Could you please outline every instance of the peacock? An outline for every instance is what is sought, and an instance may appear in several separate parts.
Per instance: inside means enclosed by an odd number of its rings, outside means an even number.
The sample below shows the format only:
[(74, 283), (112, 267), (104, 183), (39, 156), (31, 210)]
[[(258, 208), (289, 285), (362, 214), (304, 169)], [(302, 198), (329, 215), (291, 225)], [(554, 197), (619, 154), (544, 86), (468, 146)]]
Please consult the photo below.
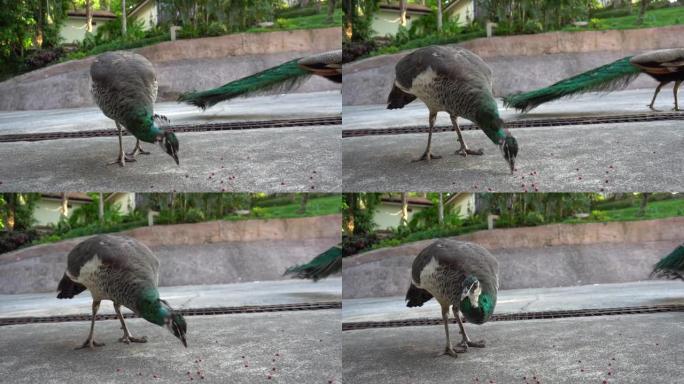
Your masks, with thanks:
[[(441, 306), (446, 338), (445, 354), (455, 357), (460, 353), (466, 352), (469, 347), (485, 348), (484, 340), (473, 342), (468, 338), (459, 311), (469, 323), (482, 324), (489, 319), (495, 309), (498, 287), (498, 262), (486, 249), (476, 244), (448, 239), (440, 239), (421, 251), (412, 264), (411, 283), (406, 295), (407, 307), (421, 306), (434, 297)], [(462, 338), (455, 351), (450, 341), (448, 325), (448, 318), (450, 305), (459, 325)]]
[(672, 279), (678, 278), (684, 280), (684, 244), (680, 245), (672, 252), (659, 261), (655, 266), (651, 276), (654, 277), (662, 277)]
[(278, 66), (267, 69), (257, 73), (231, 82), (217, 88), (199, 92), (191, 92), (182, 94), (177, 101), (194, 105), (204, 110), (220, 102), (237, 97), (258, 94), (268, 91), (276, 90), (287, 92), (307, 79), (312, 75), (318, 75), (337, 83), (342, 83), (341, 65), (342, 57), (342, 50), (335, 50), (306, 57), (294, 59)]
[(527, 112), (544, 103), (561, 98), (588, 92), (608, 92), (624, 88), (642, 73), (646, 73), (659, 82), (652, 99), (648, 107), (655, 112), (654, 103), (661, 88), (670, 82), (675, 81), (673, 92), (675, 101), (674, 110), (679, 111), (677, 96), (679, 87), (684, 78), (684, 48), (675, 48), (651, 51), (634, 56), (629, 56), (608, 64), (561, 81), (547, 87), (524, 93), (512, 95), (504, 98), (504, 105), (510, 107)]
[(72, 298), (86, 289), (90, 290), (93, 300), (90, 332), (87, 339), (78, 349), (87, 347), (92, 348), (105, 345), (94, 340), (94, 332), (95, 318), (102, 300), (111, 300), (124, 333), (120, 341), (128, 344), (132, 342), (141, 343), (147, 342), (146, 337), (136, 338), (130, 334), (120, 310), (122, 305), (130, 309), (137, 315), (150, 322), (168, 328), (187, 348), (186, 337), (187, 325), (182, 315), (171, 308), (167, 302), (159, 298), (159, 293), (157, 289), (159, 261), (149, 248), (132, 238), (122, 236), (98, 235), (79, 243), (69, 254), (65, 273), (58, 286), (58, 299)]
[[(111, 163), (124, 166), (126, 162), (133, 162), (137, 154), (150, 154), (142, 149), (140, 141), (151, 143), (158, 143), (173, 159), (179, 165), (178, 153), (179, 143), (174, 133), (160, 127), (161, 123), (169, 123), (166, 117), (155, 114), (153, 110), (158, 88), (155, 70), (151, 62), (141, 55), (129, 52), (120, 51), (103, 53), (96, 58), (90, 68), (92, 83), (91, 91), (98, 106), (107, 117), (115, 121), (118, 132), (119, 142), (119, 158)], [(129, 153), (124, 153), (122, 139), (122, 127), (136, 137), (136, 145), (133, 151)]]
[(461, 116), (472, 121), (482, 129), (491, 141), (500, 148), (513, 174), (518, 150), (517, 140), (504, 127), (504, 123), (499, 116), (496, 102), (492, 92), (492, 72), (488, 65), (478, 56), (466, 49), (455, 47), (429, 46), (410, 53), (398, 62), (395, 69), (396, 75), (393, 87), (388, 97), (387, 109), (395, 109), (402, 108), (417, 98), (423, 101), (429, 110), (429, 132), (426, 150), (420, 158), (414, 161), (437, 159), (442, 157), (431, 154), (431, 137), (437, 114), (440, 110), (449, 113), (461, 147), (455, 152), (463, 156), (483, 154), (483, 149), (472, 150), (466, 145), (456, 119)]
[(288, 268), (284, 274), (285, 275), (292, 275), (293, 278), (318, 280), (329, 276), (340, 271), (342, 267), (342, 250), (341, 245), (336, 245), (323, 252), (307, 263), (302, 265), (298, 265)]

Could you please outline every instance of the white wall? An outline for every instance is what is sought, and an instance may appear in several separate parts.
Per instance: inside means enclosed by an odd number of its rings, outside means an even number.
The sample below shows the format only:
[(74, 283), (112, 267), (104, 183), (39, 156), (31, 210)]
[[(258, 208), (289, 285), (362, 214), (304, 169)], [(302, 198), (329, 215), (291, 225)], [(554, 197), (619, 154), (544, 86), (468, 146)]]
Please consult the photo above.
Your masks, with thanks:
[[(374, 15), (374, 19), (372, 24), (372, 28), (375, 36), (395, 35), (399, 29), (400, 21), (399, 12), (380, 9)], [(412, 22), (423, 16), (413, 14), (407, 19), (406, 28), (410, 28)]]
[[(143, 21), (143, 30), (147, 31), (153, 28), (157, 24), (158, 18), (156, 3), (156, 1), (150, 1), (141, 8), (133, 17), (137, 21)], [(129, 20), (131, 20), (130, 17), (129, 15)]]
[[(60, 31), (60, 36), (63, 40), (64, 43), (72, 43), (75, 41), (79, 42), (84, 39), (86, 30), (86, 21), (85, 17), (69, 17), (66, 22), (62, 27)], [(98, 27), (102, 25), (111, 19), (93, 17), (93, 28), (92, 33), (95, 34)]]

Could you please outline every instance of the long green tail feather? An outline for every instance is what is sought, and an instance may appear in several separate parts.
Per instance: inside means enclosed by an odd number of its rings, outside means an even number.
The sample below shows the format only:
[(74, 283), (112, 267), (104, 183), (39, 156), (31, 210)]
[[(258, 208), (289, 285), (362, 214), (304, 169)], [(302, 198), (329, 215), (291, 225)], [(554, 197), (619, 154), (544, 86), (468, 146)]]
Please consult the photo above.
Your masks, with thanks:
[(504, 97), (504, 106), (511, 107), (526, 112), (546, 102), (573, 95), (589, 92), (612, 91), (624, 88), (640, 74), (641, 70), (630, 63), (630, 57), (626, 57), (612, 63), (602, 66), (556, 83), (548, 87), (524, 93), (517, 94)]
[(684, 244), (679, 246), (671, 253), (659, 261), (655, 266), (651, 276), (669, 278), (673, 279), (678, 278), (684, 280)]
[(318, 280), (327, 277), (332, 274), (340, 271), (342, 267), (342, 250), (340, 246), (334, 246), (316, 257), (306, 264), (294, 266), (287, 269), (284, 275), (290, 274), (294, 278)]
[(191, 92), (183, 94), (178, 98), (178, 102), (184, 102), (205, 109), (214, 105), (219, 102), (241, 96), (245, 96), (263, 93), (268, 91), (279, 90), (285, 92), (291, 89), (309, 77), (311, 73), (301, 68), (298, 63), (299, 59), (295, 59), (278, 66), (270, 68), (250, 76), (242, 78), (226, 84), (220, 87), (200, 92)]

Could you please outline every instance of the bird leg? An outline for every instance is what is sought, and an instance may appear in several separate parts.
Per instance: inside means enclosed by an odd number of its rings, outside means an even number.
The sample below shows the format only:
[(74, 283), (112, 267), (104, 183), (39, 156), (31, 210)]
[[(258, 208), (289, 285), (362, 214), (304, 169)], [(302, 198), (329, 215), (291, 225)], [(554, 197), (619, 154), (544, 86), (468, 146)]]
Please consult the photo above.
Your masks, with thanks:
[(118, 341), (128, 344), (132, 342), (139, 343), (146, 343), (148, 339), (144, 336), (140, 338), (136, 338), (131, 335), (126, 325), (123, 317), (120, 310), (121, 305), (114, 302), (114, 307), (116, 314), (122, 325), (121, 329), (123, 330), (124, 334)]
[(674, 92), (675, 107), (674, 108), (675, 111), (680, 111), (679, 107), (678, 106), (678, 91), (679, 87), (682, 82), (682, 80), (677, 80), (675, 83), (673, 92)]
[(123, 167), (127, 161), (132, 162), (136, 161), (134, 157), (130, 157), (124, 153), (122, 139), (122, 128), (118, 122), (115, 122), (117, 127), (118, 132), (119, 144), (119, 154), (118, 159), (112, 162), (108, 163), (108, 165), (114, 164), (118, 164)]
[(473, 150), (469, 149), (465, 143), (464, 139), (463, 139), (461, 131), (457, 121), (457, 117), (451, 116), (452, 125), (456, 130), (458, 136), (458, 140), (460, 143), (460, 148), (456, 152), (456, 154), (459, 154), (465, 157), (469, 154), (472, 155), (483, 155), (483, 149)]
[(429, 130), (428, 141), (426, 149), (423, 155), (418, 159), (412, 161), (415, 162), (426, 160), (429, 162), (432, 159), (438, 159), (442, 156), (432, 155), (431, 152), (431, 140), (432, 132), (435, 122), (437, 114), (430, 111), (429, 120)]
[(95, 342), (94, 337), (94, 330), (95, 318), (96, 314), (99, 310), (100, 300), (93, 300), (92, 307), (92, 314), (91, 325), (89, 335), (86, 341), (80, 347), (74, 348), (77, 349), (89, 348), (93, 349), (97, 347), (106, 345), (103, 343), (99, 343)]
[(134, 157), (138, 154), (148, 155), (151, 153), (150, 152), (143, 150), (140, 143), (140, 140), (136, 140), (136, 146), (135, 146), (133, 151), (126, 154), (127, 156)]
[(663, 83), (661, 82), (657, 87), (654, 94), (653, 98), (651, 102), (648, 106), (651, 110), (656, 111), (660, 111), (654, 108), (654, 103), (658, 94), (659, 93), (661, 88), (665, 83)]
[(456, 307), (453, 307), (453, 312), (458, 322), (462, 336), (462, 341), (457, 345), (462, 348), (463, 348), (463, 352), (467, 351), (468, 347), (483, 348), (485, 347), (485, 341), (481, 340), (474, 342), (469, 339), (467, 335), (462, 321), (459, 313), (457, 312)]
[(446, 344), (444, 352), (437, 356), (447, 355), (451, 356), (455, 358), (457, 357), (457, 352), (453, 348), (450, 339), (449, 334), (448, 323), (449, 305), (447, 304), (445, 305), (440, 303), (442, 310), (442, 316), (443, 318), (446, 337)]

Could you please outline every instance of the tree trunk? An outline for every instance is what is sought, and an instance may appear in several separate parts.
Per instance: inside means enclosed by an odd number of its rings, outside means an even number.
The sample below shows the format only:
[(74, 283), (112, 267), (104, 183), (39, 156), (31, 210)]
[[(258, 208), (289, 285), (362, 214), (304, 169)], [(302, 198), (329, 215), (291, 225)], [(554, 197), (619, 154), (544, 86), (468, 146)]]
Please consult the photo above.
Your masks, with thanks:
[(68, 219), (68, 195), (65, 191), (62, 195), (60, 211), (60, 217), (64, 219)]
[(122, 36), (125, 38), (127, 34), (127, 25), (126, 6), (126, 1), (124, 0), (122, 0)]
[(99, 193), (98, 210), (98, 216), (100, 224), (104, 224), (104, 197), (102, 192)]
[(443, 194), (441, 191), (438, 195), (438, 221), (440, 225), (444, 225), (444, 209)]
[(353, 22), (353, 18), (356, 11), (356, 2), (352, 0), (343, 0), (343, 7), (345, 11), (344, 14), (344, 35), (348, 40), (352, 40), (353, 34), (353, 27), (352, 29)]
[(641, 0), (639, 12), (635, 23), (638, 25), (640, 25), (642, 24), (646, 9), (648, 4), (648, 0)]
[(7, 212), (6, 227), (8, 231), (13, 231), (15, 226), (16, 208), (17, 193), (10, 193), (4, 195), (6, 196)]
[(401, 204), (401, 209), (400, 226), (406, 226), (408, 223), (408, 193), (402, 191), (401, 196), (402, 201)]
[(354, 227), (355, 213), (358, 205), (358, 201), (359, 195), (355, 193), (345, 193), (344, 197), (347, 208), (346, 214), (344, 217), (343, 229), (347, 235), (351, 236), (354, 232)]
[(91, 32), (92, 34), (92, 0), (85, 0), (86, 14), (86, 32)]
[(437, 0), (437, 28), (438, 32), (441, 32), (443, 27), (443, 21), (442, 0)]
[(335, 0), (328, 0), (328, 5), (327, 16), (326, 20), (328, 23), (332, 23), (333, 21), (334, 12), (335, 8)]
[(309, 194), (307, 193), (302, 193), (301, 196), (300, 203), (300, 207), (298, 211), (298, 213), (304, 214), (305, 213), (306, 213), (307, 204), (309, 199)]
[(404, 27), (406, 27), (406, 23), (407, 19), (406, 18), (407, 4), (407, 0), (400, 0), (400, 25)]
[(647, 206), (648, 199), (651, 193), (642, 193), (641, 196), (642, 197), (639, 210), (637, 213), (637, 216), (642, 217), (645, 215)]

